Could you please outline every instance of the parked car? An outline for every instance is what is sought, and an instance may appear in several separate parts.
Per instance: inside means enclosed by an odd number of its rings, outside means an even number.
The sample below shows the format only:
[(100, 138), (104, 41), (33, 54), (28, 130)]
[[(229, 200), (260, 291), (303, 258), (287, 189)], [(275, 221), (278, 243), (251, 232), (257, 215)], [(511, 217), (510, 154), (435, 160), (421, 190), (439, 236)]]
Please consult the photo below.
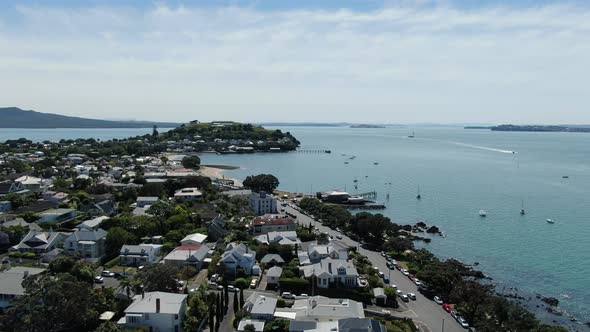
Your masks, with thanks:
[(254, 277), (251, 281), (250, 286), (250, 288), (254, 289), (255, 287), (256, 289), (257, 281), (259, 281), (255, 278)]
[(336, 234), (336, 238), (340, 240), (344, 239), (343, 238), (342, 235), (338, 234), (337, 236)]
[(97, 276), (94, 278), (94, 282), (98, 284), (100, 284), (104, 283), (104, 278), (101, 276)]
[(405, 269), (402, 269), (400, 270), (403, 275), (407, 276), (409, 275), (409, 271)]
[(407, 302), (409, 302), (409, 297), (407, 295), (403, 294), (402, 294), (400, 295), (399, 296), (399, 297), (402, 301)]
[(456, 319), (458, 315), (457, 311), (453, 310), (450, 312), (450, 313), (452, 317)]
[(103, 270), (105, 271), (102, 271), (101, 275), (104, 277), (115, 277), (115, 273), (112, 272), (107, 270)]
[(442, 308), (446, 311), (450, 313), (453, 309), (451, 305), (446, 303), (442, 305)]
[(457, 316), (456, 319), (459, 324), (464, 328), (469, 328), (469, 325), (465, 319), (460, 316)]
[(211, 282), (215, 282), (219, 279), (219, 275), (217, 274), (213, 274), (210, 279)]
[(389, 284), (390, 281), (389, 278), (385, 277), (384, 276), (383, 280), (385, 284)]
[(386, 255), (386, 253), (382, 251), (380, 252), (382, 253), (380, 253), (382, 257), (385, 257)]
[(305, 299), (309, 298), (309, 295), (307, 294), (303, 293), (299, 295), (298, 298)]
[(413, 293), (408, 293), (407, 295), (410, 299), (415, 301), (416, 299), (416, 295)]
[(384, 274), (382, 271), (379, 271), (378, 274), (379, 277), (384, 278), (385, 275)]
[(403, 292), (402, 291), (398, 289), (396, 292), (397, 295), (399, 296), (403, 294)]
[(281, 295), (282, 298), (285, 299), (295, 299), (295, 296), (289, 292), (283, 292)]
[(235, 292), (236, 288), (234, 286), (230, 285), (228, 287), (228, 291), (231, 292)]
[(442, 299), (438, 296), (435, 296), (434, 298), (434, 302), (438, 304), (442, 305), (443, 303)]

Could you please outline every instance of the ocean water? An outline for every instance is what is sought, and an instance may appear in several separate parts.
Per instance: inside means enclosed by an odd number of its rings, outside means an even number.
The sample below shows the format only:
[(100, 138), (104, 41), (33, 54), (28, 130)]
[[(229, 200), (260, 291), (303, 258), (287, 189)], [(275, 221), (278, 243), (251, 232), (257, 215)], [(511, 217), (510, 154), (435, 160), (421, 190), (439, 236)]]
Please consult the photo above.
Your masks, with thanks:
[[(447, 238), (434, 236), (432, 242), (424, 246), (442, 257), (455, 257), (467, 263), (480, 262), (479, 268), (502, 286), (515, 287), (531, 294), (537, 293), (558, 298), (562, 309), (574, 314), (583, 322), (590, 322), (590, 134), (576, 133), (539, 133), (493, 132), (485, 130), (465, 130), (461, 128), (367, 129), (294, 127), (280, 127), (285, 131), (290, 131), (301, 141), (303, 149), (331, 149), (331, 154), (286, 153), (281, 154), (227, 155), (203, 154), (202, 163), (235, 165), (243, 168), (225, 174), (242, 179), (251, 174), (268, 173), (276, 175), (280, 181), (280, 189), (307, 193), (342, 188), (353, 193), (378, 191), (378, 202), (386, 204), (387, 208), (381, 212), (397, 223), (406, 224), (423, 220), (441, 228)], [(548, 321), (558, 318), (539, 310), (538, 316)], [(489, 215), (483, 219), (477, 214), (483, 208)], [(526, 210), (526, 216), (519, 215), (522, 201)], [(419, 186), (422, 198), (419, 202), (415, 197)], [(407, 137), (412, 130), (416, 132), (416, 138)], [(358, 190), (353, 189), (355, 178), (359, 186)], [(546, 223), (547, 218), (553, 219), (555, 224)]]
[[(303, 149), (330, 149), (333, 153), (290, 153), (239, 155), (202, 154), (202, 162), (206, 164), (222, 164), (240, 166), (238, 170), (225, 172), (229, 176), (242, 179), (251, 174), (268, 173), (276, 175), (281, 182), (280, 189), (308, 193), (333, 189), (344, 189), (353, 193), (378, 191), (377, 201), (388, 206), (381, 212), (400, 224), (423, 221), (441, 228), (447, 238), (433, 236), (431, 244), (423, 245), (442, 258), (455, 257), (467, 263), (480, 262), (479, 268), (501, 286), (515, 287), (531, 294), (539, 293), (558, 298), (562, 309), (574, 314), (582, 323), (590, 320), (590, 134), (576, 133), (539, 133), (493, 132), (485, 130), (465, 130), (461, 128), (398, 128), (370, 129), (299, 127), (279, 127), (284, 131), (290, 131), (301, 141)], [(92, 137), (101, 139), (120, 138), (150, 133), (152, 128), (135, 129), (0, 129), (0, 141), (24, 137), (37, 141)], [(559, 318), (537, 310), (538, 316), (547, 321)], [(477, 212), (484, 208), (489, 215), (481, 219)], [(522, 200), (527, 212), (525, 216), (519, 215)], [(419, 186), (422, 198), (419, 202), (415, 197)], [(555, 219), (555, 224), (546, 223), (547, 218)], [(417, 134), (415, 138), (406, 137), (413, 131)], [(358, 180), (358, 190), (354, 189), (354, 179)]]

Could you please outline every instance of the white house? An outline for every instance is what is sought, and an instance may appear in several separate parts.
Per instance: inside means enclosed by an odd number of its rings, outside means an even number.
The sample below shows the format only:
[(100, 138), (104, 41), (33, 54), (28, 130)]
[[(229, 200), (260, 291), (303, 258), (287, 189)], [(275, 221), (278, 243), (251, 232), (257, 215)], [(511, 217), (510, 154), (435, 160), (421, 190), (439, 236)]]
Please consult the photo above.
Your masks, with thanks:
[(303, 266), (300, 267), (300, 271), (302, 271), (304, 276), (308, 278), (315, 276), (317, 279), (316, 283), (318, 288), (329, 288), (331, 284), (338, 283), (342, 284), (344, 287), (353, 288), (359, 286), (358, 280), (359, 274), (352, 262), (340, 259), (326, 258), (315, 264)]
[(274, 232), (269, 232), (265, 234), (260, 235), (254, 238), (259, 244), (268, 244), (277, 243), (281, 245), (292, 245), (301, 244), (301, 241), (297, 237), (296, 231), (286, 231), (276, 232), (272, 231)]
[(149, 293), (140, 294), (133, 297), (133, 302), (125, 311), (125, 316), (118, 321), (118, 325), (128, 329), (133, 329), (144, 326), (150, 331), (154, 331), (182, 332), (182, 323), (185, 311), (187, 295), (162, 292), (147, 292)]
[(79, 229), (97, 230), (103, 222), (110, 218), (107, 216), (102, 216), (87, 220), (84, 221), (80, 224), (76, 226)]
[(267, 271), (267, 283), (269, 284), (273, 284), (277, 285), (283, 272), (283, 268), (276, 266), (274, 266)]
[(136, 266), (149, 265), (155, 263), (158, 259), (160, 255), (162, 245), (156, 244), (143, 244), (139, 245), (125, 245), (121, 248), (120, 253), (120, 259), (119, 264), (127, 266)]
[(262, 332), (264, 331), (265, 321), (246, 319), (241, 319), (237, 329), (238, 332), (244, 332), (246, 326), (250, 325), (254, 326), (254, 328), (255, 332)]
[(249, 197), (250, 208), (253, 210), (256, 215), (273, 214), (277, 214), (277, 202), (276, 198), (272, 195), (264, 192), (258, 193), (252, 193)]
[(24, 289), (22, 285), (24, 279), (25, 279), (29, 276), (36, 275), (44, 272), (45, 269), (18, 266), (16, 267), (8, 268), (0, 273), (0, 309), (5, 309), (11, 306), (13, 301), (24, 294)]
[(94, 263), (98, 261), (105, 253), (105, 245), (107, 232), (102, 229), (94, 230), (93, 229), (79, 228), (64, 241), (64, 251), (71, 255), (78, 255), (88, 261)]
[(293, 320), (304, 321), (327, 322), (336, 321), (340, 319), (355, 318), (365, 318), (364, 310), (362, 303), (349, 299), (329, 298), (321, 296), (316, 296), (305, 299), (295, 300), (293, 306), (289, 308), (276, 309), (274, 317), (279, 317), (288, 318)]
[(318, 321), (300, 320), (294, 320), (290, 321), (289, 332), (310, 332), (327, 331), (350, 332), (388, 332), (384, 324), (377, 320), (368, 318), (342, 318), (337, 320), (317, 322)]
[(193, 266), (198, 270), (202, 269), (203, 263), (208, 254), (209, 248), (205, 245), (201, 245), (199, 246), (181, 246), (176, 248), (166, 256), (163, 259), (165, 263), (183, 267), (188, 265)]
[(184, 246), (199, 246), (206, 242), (207, 237), (208, 236), (200, 233), (194, 233), (188, 235), (181, 240), (181, 245)]
[(276, 308), (277, 303), (277, 299), (266, 295), (261, 295), (257, 293), (253, 293), (246, 301), (243, 309), (245, 313), (249, 315), (252, 319), (259, 320), (263, 320), (267, 321), (272, 319)]
[(250, 275), (256, 263), (255, 259), (256, 257), (256, 252), (249, 249), (246, 245), (242, 243), (238, 244), (232, 241), (226, 248), (226, 250), (223, 254), (220, 261), (224, 264), (227, 273), (235, 275), (238, 268), (243, 269), (246, 274)]
[[(306, 254), (308, 260), (312, 263), (316, 263), (325, 258), (348, 260), (348, 248), (339, 244), (335, 242), (331, 242), (327, 244), (318, 244), (316, 240), (311, 242), (307, 242), (301, 246), (304, 248), (307, 247)], [(302, 262), (306, 260), (300, 258), (300, 264), (304, 265)]]
[(177, 198), (187, 200), (191, 200), (193, 201), (198, 199), (202, 197), (203, 196), (201, 192), (196, 188), (184, 188), (175, 192), (174, 197)]
[(51, 251), (61, 246), (70, 233), (58, 232), (51, 231), (47, 232), (37, 231), (32, 230), (22, 239), (20, 243), (12, 247), (11, 250), (14, 250), (24, 252), (32, 252), (38, 254), (43, 254)]

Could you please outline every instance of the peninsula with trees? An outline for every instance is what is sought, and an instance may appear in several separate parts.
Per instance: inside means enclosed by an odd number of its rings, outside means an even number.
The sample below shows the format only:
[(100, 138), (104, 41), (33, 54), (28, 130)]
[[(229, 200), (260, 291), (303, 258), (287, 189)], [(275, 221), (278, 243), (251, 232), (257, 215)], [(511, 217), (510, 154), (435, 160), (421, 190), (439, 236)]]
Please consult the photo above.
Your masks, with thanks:
[(496, 126), (489, 128), (493, 131), (509, 131), (532, 132), (581, 132), (586, 133), (590, 132), (590, 127), (584, 126), (576, 126), (554, 125), (517, 125), (506, 124), (502, 125)]

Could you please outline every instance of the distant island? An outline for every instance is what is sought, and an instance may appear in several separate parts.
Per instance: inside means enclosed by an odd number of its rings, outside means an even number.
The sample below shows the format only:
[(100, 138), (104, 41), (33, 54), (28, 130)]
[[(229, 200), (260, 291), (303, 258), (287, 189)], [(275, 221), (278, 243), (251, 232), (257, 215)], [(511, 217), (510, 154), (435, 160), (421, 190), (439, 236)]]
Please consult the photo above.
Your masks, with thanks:
[(493, 127), (491, 126), (465, 126), (464, 129), (484, 129), (489, 130)]
[(489, 128), (493, 131), (509, 131), (532, 132), (590, 132), (590, 128), (586, 127), (563, 126), (551, 125), (515, 125), (506, 124), (502, 125), (496, 126)]
[(17, 107), (0, 108), (0, 128), (92, 128), (149, 128), (155, 126), (168, 128), (172, 128), (181, 125), (181, 123), (158, 122), (142, 121), (115, 121), (92, 119), (37, 112), (30, 110), (24, 110)]
[(351, 127), (349, 128), (385, 128), (385, 126), (384, 125), (370, 124), (354, 124), (349, 126)]

